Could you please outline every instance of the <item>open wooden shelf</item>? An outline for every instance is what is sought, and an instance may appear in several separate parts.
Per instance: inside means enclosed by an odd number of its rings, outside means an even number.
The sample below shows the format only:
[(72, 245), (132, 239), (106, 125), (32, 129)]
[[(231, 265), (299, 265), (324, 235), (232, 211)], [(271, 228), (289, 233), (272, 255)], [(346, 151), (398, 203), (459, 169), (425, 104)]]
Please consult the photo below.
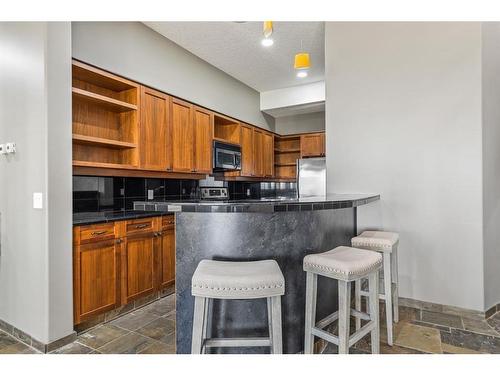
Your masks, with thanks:
[(238, 143), (233, 141), (229, 141), (229, 140), (217, 137), (213, 137), (213, 140), (216, 141), (228, 144), (237, 145), (235, 146), (240, 146), (240, 143)]
[(103, 138), (76, 134), (73, 134), (73, 142), (79, 144), (89, 145), (102, 146), (119, 149), (136, 148), (137, 144), (133, 143)]
[(215, 113), (214, 116), (214, 139), (224, 142), (239, 145), (241, 144), (241, 127), (239, 122), (235, 120), (225, 116)]
[(73, 162), (73, 166), (78, 167), (85, 167), (104, 168), (125, 169), (137, 169), (137, 167), (135, 166), (125, 164), (109, 163), (108, 163), (85, 161), (74, 160)]
[(296, 166), (298, 164), (296, 163), (275, 163), (274, 165), (278, 167)]
[(92, 85), (104, 88), (113, 91), (120, 92), (136, 88), (136, 86), (125, 79), (89, 65), (73, 59), (72, 68), (72, 73), (73, 79), (86, 82)]
[(275, 152), (278, 153), (298, 153), (300, 152), (300, 148), (287, 149), (283, 149), (275, 148)]
[(118, 113), (130, 111), (137, 110), (137, 105), (132, 104), (98, 94), (88, 91), (73, 87), (72, 89), (73, 99), (82, 101), (100, 106), (109, 111)]

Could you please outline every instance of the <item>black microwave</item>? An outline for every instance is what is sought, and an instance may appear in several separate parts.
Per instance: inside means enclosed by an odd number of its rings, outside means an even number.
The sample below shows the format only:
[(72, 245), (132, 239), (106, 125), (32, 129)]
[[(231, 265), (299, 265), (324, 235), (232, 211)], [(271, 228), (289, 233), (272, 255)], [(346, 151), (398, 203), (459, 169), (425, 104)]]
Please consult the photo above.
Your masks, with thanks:
[(213, 154), (213, 163), (215, 171), (234, 170), (241, 170), (241, 147), (237, 145), (224, 143), (218, 141), (214, 141)]

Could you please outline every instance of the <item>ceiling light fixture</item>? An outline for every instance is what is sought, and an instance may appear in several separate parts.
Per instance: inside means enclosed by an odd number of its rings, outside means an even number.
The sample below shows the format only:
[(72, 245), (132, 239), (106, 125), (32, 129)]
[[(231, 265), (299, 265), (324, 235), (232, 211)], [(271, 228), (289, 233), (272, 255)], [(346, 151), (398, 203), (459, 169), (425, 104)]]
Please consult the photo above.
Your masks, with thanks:
[[(300, 52), (295, 55), (294, 63), (294, 67), (297, 71), (298, 70), (296, 74), (298, 78), (304, 78), (308, 76), (308, 70), (311, 66), (310, 61), (310, 57), (309, 53), (304, 52)], [(301, 42), (301, 51), (302, 49), (302, 40)]]
[(272, 46), (274, 43), (273, 39), (270, 38), (273, 32), (273, 25), (272, 21), (264, 21), (263, 24), (263, 31), (264, 39), (262, 39), (261, 44), (266, 47)]
[(273, 39), (269, 38), (264, 38), (263, 40), (262, 38), (261, 44), (266, 47), (272, 46), (274, 43)]

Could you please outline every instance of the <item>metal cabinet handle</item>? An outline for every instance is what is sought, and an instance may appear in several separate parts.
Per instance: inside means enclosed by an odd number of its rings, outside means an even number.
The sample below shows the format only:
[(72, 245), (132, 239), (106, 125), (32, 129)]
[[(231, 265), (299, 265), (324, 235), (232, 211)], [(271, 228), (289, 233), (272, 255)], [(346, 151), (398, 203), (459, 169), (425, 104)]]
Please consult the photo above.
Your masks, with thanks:
[(92, 236), (96, 236), (105, 234), (106, 233), (108, 232), (105, 230), (101, 231), (96, 231), (91, 233)]
[(124, 241), (121, 239), (117, 239), (116, 242), (116, 244), (120, 244)]
[(136, 229), (142, 229), (148, 227), (148, 224), (138, 224), (140, 225), (136, 225)]

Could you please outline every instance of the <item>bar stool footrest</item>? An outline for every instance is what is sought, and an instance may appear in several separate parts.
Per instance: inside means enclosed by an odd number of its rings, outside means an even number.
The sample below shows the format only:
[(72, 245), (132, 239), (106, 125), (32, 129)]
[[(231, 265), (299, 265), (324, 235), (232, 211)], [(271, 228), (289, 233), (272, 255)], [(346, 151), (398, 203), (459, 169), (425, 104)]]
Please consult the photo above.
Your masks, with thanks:
[[(375, 322), (371, 321), (352, 334), (349, 338), (349, 345), (350, 347), (358, 342), (362, 338), (370, 332), (375, 328)], [(336, 345), (340, 344), (338, 336), (336, 336), (316, 326), (316, 327), (312, 328), (312, 334), (317, 337), (321, 338), (327, 341)]]
[(207, 348), (220, 347), (258, 347), (271, 346), (271, 340), (267, 336), (262, 338), (217, 338), (205, 339), (203, 346)]

